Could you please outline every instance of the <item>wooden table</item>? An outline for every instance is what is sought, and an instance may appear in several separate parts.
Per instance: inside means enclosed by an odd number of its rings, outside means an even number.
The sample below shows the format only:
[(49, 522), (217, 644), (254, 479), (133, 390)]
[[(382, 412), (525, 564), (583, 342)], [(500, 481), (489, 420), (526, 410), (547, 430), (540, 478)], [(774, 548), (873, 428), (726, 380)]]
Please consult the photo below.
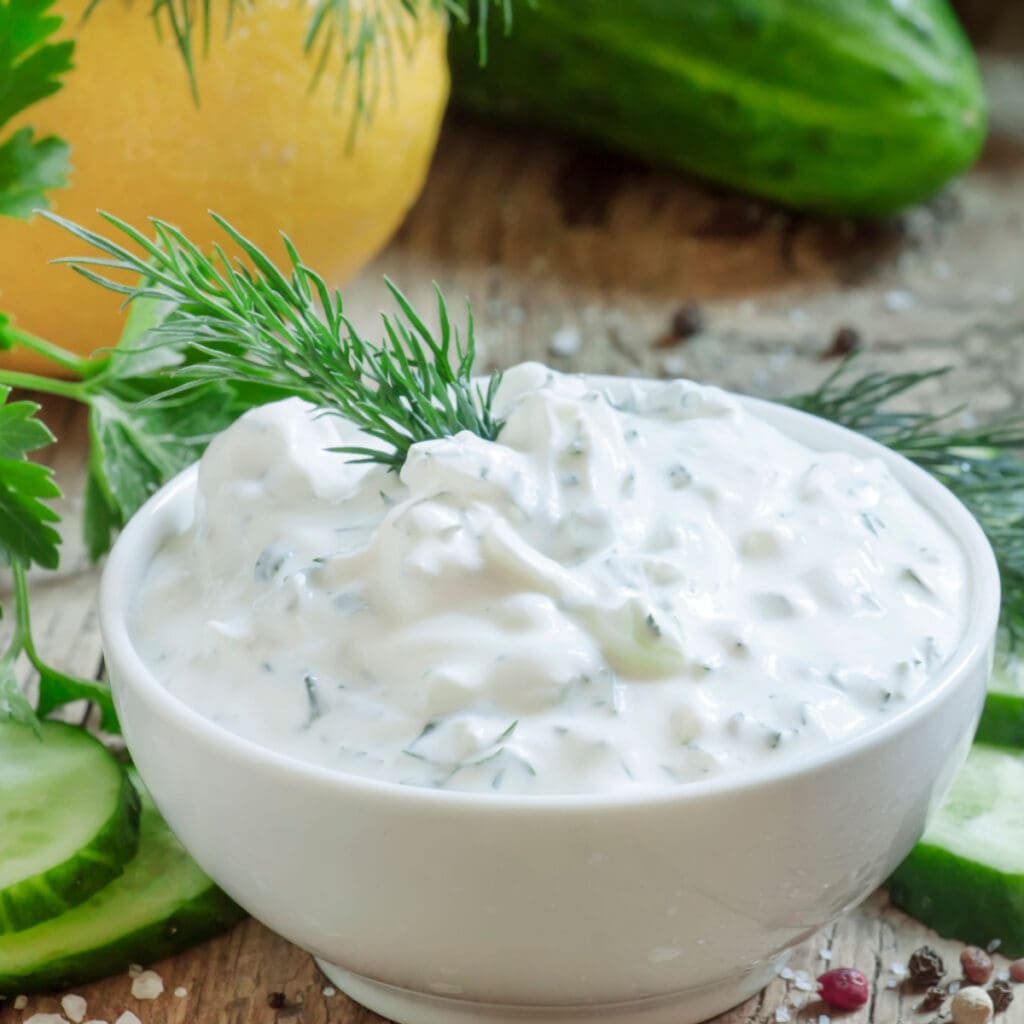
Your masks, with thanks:
[[(348, 291), (355, 319), (366, 322), (384, 302), (380, 275), (386, 271), (418, 302), (427, 303), (432, 278), (451, 296), (466, 294), (473, 299), (485, 364), (496, 368), (528, 357), (594, 372), (688, 376), (770, 396), (813, 385), (835, 364), (825, 356), (837, 327), (854, 326), (864, 339), (864, 367), (954, 367), (953, 373), (921, 390), (920, 401), (937, 408), (967, 401), (978, 416), (1020, 407), (1024, 394), (1024, 63), (1010, 51), (986, 58), (996, 126), (980, 165), (950, 192), (892, 223), (866, 226), (795, 215), (676, 176), (539, 137), (451, 118), (427, 188), (393, 244)], [(133, 1000), (127, 975), (82, 987), (91, 1019), (111, 1021), (130, 1009), (146, 1024), (267, 1024), (271, 1022), (369, 1024), (381, 1020), (328, 988), (310, 958), (252, 920), (219, 939), (157, 966), (167, 992), (153, 1003)], [(85, 437), (79, 411), (49, 402), (45, 416), (62, 441), (51, 456), (68, 496), (62, 510), (70, 523), (61, 573), (35, 581), (35, 617), (41, 645), (48, 659), (73, 672), (91, 674), (102, 669), (94, 607), (96, 571), (87, 565), (76, 531)], [(800, 948), (791, 966), (815, 976), (830, 964), (858, 966), (874, 981), (874, 997), (865, 1009), (842, 1018), (852, 1024), (930, 1021), (891, 970), (926, 940), (956, 962), (959, 945), (943, 942), (889, 906), (881, 892)], [(766, 1024), (801, 992), (781, 978), (760, 995), (720, 1019), (720, 1024)], [(666, 345), (671, 314), (689, 301), (700, 303), (707, 329), (683, 344)], [(989, 30), (1002, 43), (1023, 36), (1020, 5), (1007, 4), (1005, 18)], [(0, 1009), (1, 1024), (59, 1008), (56, 998), (33, 998), (24, 1010)], [(579, 343), (578, 353), (558, 357), (549, 350), (554, 337)], [(825, 1008), (813, 1000), (792, 1019), (816, 1021)], [(1024, 991), (1002, 1020), (1024, 1023)], [(275, 1011), (267, 998), (284, 992), (287, 1005)]]

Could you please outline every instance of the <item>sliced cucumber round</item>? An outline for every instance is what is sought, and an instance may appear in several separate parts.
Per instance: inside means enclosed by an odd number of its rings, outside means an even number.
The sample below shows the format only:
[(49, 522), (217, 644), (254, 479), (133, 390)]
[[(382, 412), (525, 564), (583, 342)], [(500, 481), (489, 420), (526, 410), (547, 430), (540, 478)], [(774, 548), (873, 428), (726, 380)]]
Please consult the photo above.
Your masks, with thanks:
[(983, 946), (999, 939), (1001, 952), (1014, 958), (1024, 954), (1024, 754), (975, 744), (950, 793), (923, 838), (889, 880), (889, 891), (893, 902), (943, 936)]
[(58, 722), (42, 722), (38, 734), (22, 725), (0, 723), (0, 935), (22, 931), (80, 904), (120, 874), (138, 846), (139, 799), (124, 770), (100, 742), (83, 730)]
[(1019, 648), (1011, 651), (1006, 643), (997, 650), (994, 668), (977, 734), (977, 740), (997, 745), (1024, 748), (1024, 652)]
[(213, 884), (185, 851), (141, 787), (142, 809), (138, 853), (126, 866), (124, 873), (83, 903), (58, 917), (16, 934), (0, 936), (0, 995), (49, 991), (70, 987), (125, 970), (132, 963), (150, 963), (171, 955), (227, 929), (244, 916), (244, 912)]

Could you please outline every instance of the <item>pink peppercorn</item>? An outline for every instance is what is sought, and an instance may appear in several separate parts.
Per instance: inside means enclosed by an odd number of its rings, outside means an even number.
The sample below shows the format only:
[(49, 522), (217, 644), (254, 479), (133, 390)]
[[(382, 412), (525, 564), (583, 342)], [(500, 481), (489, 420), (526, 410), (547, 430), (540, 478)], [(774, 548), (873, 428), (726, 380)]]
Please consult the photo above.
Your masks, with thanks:
[(1009, 969), (1011, 978), (1016, 982), (1024, 982), (1024, 958), (1012, 962)]
[(826, 972), (817, 979), (821, 998), (832, 1007), (843, 1010), (853, 1010), (862, 1006), (868, 1001), (870, 993), (869, 984), (863, 972), (850, 968), (836, 968)]

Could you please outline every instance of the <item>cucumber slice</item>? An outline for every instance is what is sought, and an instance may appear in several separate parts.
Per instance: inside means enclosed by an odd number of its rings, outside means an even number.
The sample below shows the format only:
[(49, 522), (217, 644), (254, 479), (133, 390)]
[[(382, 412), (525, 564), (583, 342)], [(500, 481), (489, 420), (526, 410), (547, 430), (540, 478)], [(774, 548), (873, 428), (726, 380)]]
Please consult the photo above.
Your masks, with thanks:
[(0, 723), (0, 935), (25, 930), (84, 901), (120, 874), (138, 845), (139, 800), (122, 767), (98, 740), (79, 728), (56, 722), (41, 722), (39, 734), (16, 723)]
[(125, 867), (124, 873), (85, 902), (62, 915), (19, 933), (0, 937), (0, 995), (58, 990), (126, 970), (131, 963), (150, 963), (173, 954), (227, 929), (245, 914), (198, 868), (163, 820), (145, 791), (133, 775), (142, 799), (139, 852)]
[(996, 654), (994, 669), (976, 738), (983, 742), (1009, 747), (1024, 748), (1024, 655), (1020, 647), (1012, 652), (1002, 644)]
[(889, 880), (889, 892), (893, 902), (943, 936), (983, 946), (998, 938), (1001, 952), (1014, 958), (1024, 953), (1024, 754), (975, 744), (950, 793), (923, 838)]

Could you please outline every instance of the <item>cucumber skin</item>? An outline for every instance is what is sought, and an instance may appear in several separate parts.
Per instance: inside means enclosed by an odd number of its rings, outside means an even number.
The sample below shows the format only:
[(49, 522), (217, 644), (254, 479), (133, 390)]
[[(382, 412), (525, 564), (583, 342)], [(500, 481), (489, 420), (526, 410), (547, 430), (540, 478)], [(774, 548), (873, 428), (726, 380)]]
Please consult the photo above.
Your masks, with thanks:
[(151, 963), (175, 955), (225, 931), (245, 917), (245, 913), (225, 894), (211, 883), (211, 887), (191, 901), (182, 905), (169, 917), (128, 934), (102, 948), (89, 950), (87, 954), (74, 953), (63, 959), (50, 962), (46, 967), (33, 970), (29, 977), (3, 973), (0, 966), (0, 996), (54, 992), (126, 971), (132, 963)]
[(1015, 694), (999, 692), (990, 690), (986, 697), (984, 708), (975, 739), (980, 742), (998, 746), (1020, 749), (1024, 749), (1024, 698)]
[[(1012, 958), (1024, 956), (1024, 876), (1005, 876), (985, 865), (956, 857), (939, 847), (920, 842), (891, 877), (887, 885), (893, 903), (944, 937), (974, 944), (983, 948), (994, 939), (1000, 939), (1000, 953)], [(936, 900), (935, 893), (941, 893), (943, 898)], [(992, 926), (994, 921), (1000, 921), (999, 927)]]
[(486, 67), (480, 69), (476, 31), (454, 28), (449, 45), (455, 102), (479, 112), (549, 126), (796, 207), (843, 215), (883, 216), (927, 197), (974, 161), (986, 133), (985, 99), (974, 55), (946, 0), (781, 0), (633, 0), (629, 5), (591, 0), (537, 0), (536, 5), (516, 4), (512, 29), (506, 38), (492, 14)]
[[(89, 871), (84, 871), (80, 851), (62, 863), (41, 874), (14, 884), (0, 892), (0, 935), (21, 931), (54, 917), (83, 902), (122, 873), (125, 865), (137, 852), (139, 833), (140, 799), (125, 770), (121, 768), (121, 786), (115, 811), (90, 841)], [(81, 733), (77, 727), (55, 722), (44, 722), (43, 727), (48, 730), (66, 729)]]

